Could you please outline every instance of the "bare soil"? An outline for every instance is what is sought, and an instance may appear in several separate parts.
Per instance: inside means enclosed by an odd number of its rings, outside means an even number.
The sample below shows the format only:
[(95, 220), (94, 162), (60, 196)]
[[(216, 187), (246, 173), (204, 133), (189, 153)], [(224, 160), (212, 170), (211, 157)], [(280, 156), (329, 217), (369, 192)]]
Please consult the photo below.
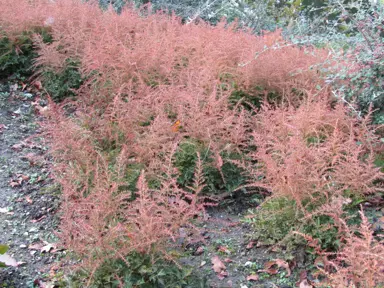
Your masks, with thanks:
[(33, 103), (40, 95), (32, 89), (16, 83), (0, 83), (0, 243), (10, 246), (8, 253), (17, 263), (16, 267), (11, 267), (0, 269), (0, 287), (41, 287), (49, 274), (54, 272), (57, 259), (64, 253), (56, 247), (57, 238), (55, 232), (58, 222), (56, 213), (59, 203), (58, 191), (50, 177), (48, 163), (45, 155), (46, 148), (38, 136), (40, 119), (34, 110)]

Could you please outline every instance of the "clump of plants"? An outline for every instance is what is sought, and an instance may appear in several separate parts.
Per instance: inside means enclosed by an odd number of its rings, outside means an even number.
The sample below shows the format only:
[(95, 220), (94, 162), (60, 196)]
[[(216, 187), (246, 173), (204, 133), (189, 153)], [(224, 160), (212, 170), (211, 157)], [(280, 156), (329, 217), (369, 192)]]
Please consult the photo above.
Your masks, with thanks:
[[(337, 253), (352, 244), (344, 238), (346, 229), (356, 222), (356, 217), (358, 204), (368, 199), (369, 195), (379, 195), (382, 190), (381, 182), (384, 176), (380, 168), (375, 165), (376, 149), (381, 146), (380, 138), (376, 133), (369, 116), (362, 119), (355, 116), (354, 111), (340, 103), (335, 104), (325, 99), (308, 98), (298, 107), (270, 107), (267, 103), (259, 113), (252, 133), (256, 151), (250, 154), (256, 162), (249, 166), (250, 174), (256, 176), (257, 180), (254, 184), (269, 190), (272, 195), (260, 208), (251, 219), (256, 231), (255, 237), (269, 244), (277, 243), (292, 247), (293, 243), (302, 244), (301, 240), (294, 237), (293, 231), (305, 234), (313, 240), (322, 251)], [(319, 255), (319, 251), (312, 250), (313, 255)], [(365, 277), (363, 281), (371, 281)]]
[(338, 229), (338, 235), (341, 240), (339, 249), (334, 253), (330, 253), (326, 250), (322, 248), (317, 239), (309, 235), (298, 233), (302, 237), (307, 240), (309, 244), (319, 257), (317, 260), (318, 275), (326, 278), (322, 282), (320, 287), (325, 287), (329, 286), (334, 287), (380, 287), (384, 280), (382, 273), (383, 265), (384, 248), (382, 239), (374, 236), (371, 225), (362, 210), (360, 213), (361, 221), (359, 225), (349, 226), (338, 213), (342, 202), (336, 200), (333, 204), (323, 207), (322, 213), (330, 217), (334, 220), (334, 224)]
[[(111, 10), (103, 11), (94, 3), (75, 0), (48, 1), (6, 0), (0, 3), (0, 20), (6, 33), (22, 31), (33, 24), (49, 27), (53, 41), (47, 44), (38, 37), (34, 39), (38, 54), (34, 65), (54, 100), (62, 100), (74, 88), (77, 96), (68, 113), (68, 104), (50, 103), (46, 122), (42, 124), (51, 148), (55, 180), (62, 185), (62, 213), (60, 237), (62, 244), (81, 258), (79, 265), (103, 285), (143, 284), (141, 278), (161, 286), (170, 279), (183, 279), (183, 274), (170, 278), (155, 265), (162, 262), (152, 260), (159, 255), (168, 258), (168, 245), (178, 239), (181, 227), (196, 230), (191, 222), (199, 217), (217, 194), (233, 191), (243, 186), (257, 186), (273, 195), (259, 210), (272, 215), (259, 214), (260, 231), (275, 233), (272, 238), (275, 243), (294, 229), (296, 220), (303, 224), (297, 230), (311, 234), (317, 239), (323, 239), (323, 235), (315, 235), (318, 226), (328, 225), (339, 228), (333, 217), (325, 214), (326, 208), (339, 199), (359, 199), (378, 192), (383, 173), (374, 164), (375, 152), (380, 142), (369, 117), (361, 118), (355, 116), (354, 111), (333, 97), (331, 89), (315, 68), (326, 61), (329, 50), (310, 47), (305, 50), (284, 39), (280, 31), (257, 36), (233, 23), (219, 22), (214, 26), (192, 21), (187, 26), (178, 17), (161, 12), (153, 13), (145, 7), (139, 13), (127, 6), (117, 13)], [(342, 206), (337, 206), (338, 219), (342, 219), (344, 211)], [(137, 255), (142, 255), (141, 262), (132, 270)], [(10, 25), (12, 17), (16, 17), (17, 25)], [(270, 231), (274, 224), (280, 225), (276, 231)], [(343, 249), (345, 241), (333, 248)], [(334, 240), (320, 243), (328, 247)], [(116, 268), (116, 272), (109, 271), (108, 264)]]
[(58, 102), (62, 101), (67, 98), (70, 98), (76, 96), (76, 90), (80, 88), (84, 80), (79, 70), (79, 62), (69, 59), (67, 59), (64, 68), (60, 71), (56, 71), (45, 68), (41, 74), (42, 83), (46, 92), (48, 93), (52, 100)]
[[(183, 287), (194, 288), (206, 287), (206, 279), (200, 277), (194, 274), (190, 268), (177, 266), (175, 262), (165, 259), (161, 256), (141, 254), (136, 252), (126, 256), (125, 259), (108, 260), (103, 263), (94, 274), (94, 279), (91, 287), (162, 287), (166, 288), (177, 287), (181, 288)], [(80, 280), (84, 278), (80, 273), (72, 280), (74, 287), (81, 287), (86, 283), (77, 283), (76, 278)]]
[[(175, 160), (174, 159), (175, 166), (180, 173), (178, 180), (180, 184), (186, 187), (190, 186), (193, 182), (193, 178), (194, 172), (198, 159), (197, 155), (202, 155), (203, 170), (205, 187), (203, 191), (208, 195), (220, 194), (226, 192), (232, 192), (246, 183), (246, 179), (247, 177), (242, 169), (232, 162), (241, 159), (241, 155), (231, 154), (223, 152), (218, 155), (214, 155), (212, 151), (195, 141), (187, 140), (188, 141), (181, 142), (174, 156)], [(221, 159), (216, 162), (215, 156)]]
[(20, 33), (13, 35), (1, 30), (0, 47), (0, 78), (4, 78), (10, 76), (18, 78), (25, 78), (30, 76), (34, 73), (33, 66), (33, 62), (37, 55), (33, 39), (34, 35), (39, 34), (44, 42), (47, 43), (51, 42), (52, 40), (49, 30), (42, 27), (31, 27), (31, 29), (20, 31)]

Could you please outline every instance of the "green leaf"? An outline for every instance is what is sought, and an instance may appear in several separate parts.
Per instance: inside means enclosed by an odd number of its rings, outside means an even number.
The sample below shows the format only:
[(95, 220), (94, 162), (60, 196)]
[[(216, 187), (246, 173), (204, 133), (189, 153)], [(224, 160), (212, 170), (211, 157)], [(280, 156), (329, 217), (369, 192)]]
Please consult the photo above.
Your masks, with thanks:
[(9, 247), (6, 245), (4, 245), (0, 244), (0, 254), (4, 254), (8, 251)]

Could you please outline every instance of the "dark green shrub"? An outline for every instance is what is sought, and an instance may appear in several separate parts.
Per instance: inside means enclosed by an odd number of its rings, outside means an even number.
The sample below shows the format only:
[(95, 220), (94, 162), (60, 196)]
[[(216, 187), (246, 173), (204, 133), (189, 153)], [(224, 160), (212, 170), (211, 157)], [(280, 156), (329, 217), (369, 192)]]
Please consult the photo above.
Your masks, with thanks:
[[(371, 4), (366, 1), (344, 1), (328, 0), (323, 8), (316, 12), (317, 17), (302, 17), (296, 21), (296, 25), (288, 31), (294, 43), (306, 45), (312, 44), (318, 47), (325, 47), (330, 48), (330, 60), (321, 71), (325, 72), (326, 82), (332, 85), (334, 89), (334, 95), (349, 104), (354, 104), (357, 108), (359, 113), (366, 114), (371, 104), (376, 111), (373, 118), (376, 123), (384, 123), (384, 94), (383, 90), (384, 78), (384, 42), (382, 26), (384, 22), (384, 5), (379, 1), (375, 4)], [(330, 63), (333, 69), (328, 68)], [(333, 15), (331, 20), (328, 15)]]
[(72, 59), (67, 59), (66, 64), (62, 71), (58, 72), (52, 70), (48, 70), (43, 68), (42, 77), (42, 82), (45, 89), (53, 100), (56, 102), (59, 102), (65, 99), (65, 98), (74, 97), (76, 94), (75, 90), (79, 88), (82, 84), (84, 80), (79, 70), (80, 63), (76, 60)]
[(18, 77), (30, 77), (33, 73), (33, 61), (37, 54), (34, 48), (33, 41), (33, 34), (40, 34), (45, 44), (53, 41), (48, 29), (35, 27), (29, 31), (23, 31), (20, 35), (13, 37), (9, 37), (4, 33), (0, 33), (0, 78), (3, 78), (11, 76)]
[(197, 153), (201, 154), (201, 158), (203, 165), (203, 170), (205, 181), (205, 187), (204, 192), (208, 194), (224, 192), (231, 192), (240, 186), (244, 184), (246, 180), (242, 169), (236, 166), (232, 161), (235, 160), (239, 160), (241, 156), (234, 153), (221, 152), (220, 155), (223, 160), (223, 164), (220, 169), (216, 166), (213, 152), (198, 141), (189, 140), (181, 143), (180, 144), (174, 156), (174, 165), (179, 170), (180, 174), (178, 181), (182, 186), (192, 186), (196, 163), (198, 158)]
[[(105, 261), (95, 273), (92, 279), (92, 283), (90, 287), (118, 287), (167, 288), (195, 288), (206, 287), (206, 280), (192, 274), (192, 270), (188, 268), (182, 268), (175, 264), (175, 262), (165, 260), (161, 257), (151, 256), (138, 253), (132, 253), (123, 260), (121, 259)], [(83, 279), (87, 277), (87, 273), (82, 272), (77, 275), (77, 279)], [(72, 284), (76, 287), (83, 287), (79, 280), (75, 280)]]

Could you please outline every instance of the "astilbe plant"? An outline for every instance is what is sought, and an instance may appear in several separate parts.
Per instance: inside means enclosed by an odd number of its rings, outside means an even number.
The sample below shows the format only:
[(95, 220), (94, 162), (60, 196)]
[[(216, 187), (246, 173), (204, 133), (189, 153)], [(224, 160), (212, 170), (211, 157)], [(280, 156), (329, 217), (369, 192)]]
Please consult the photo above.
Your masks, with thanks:
[[(183, 25), (177, 17), (159, 13), (140, 16), (130, 8), (123, 9), (119, 15), (111, 10), (103, 12), (95, 4), (72, 0), (59, 0), (54, 2), (35, 0), (36, 6), (28, 4), (26, 0), (7, 1), (8, 8), (0, 2), (0, 20), (5, 10), (5, 24), (17, 10), (29, 14), (25, 18), (18, 16), (18, 26), (3, 26), (11, 32), (24, 29), (24, 25), (46, 25), (52, 33), (53, 42), (48, 44), (37, 37), (35, 41), (39, 54), (36, 64), (39, 71), (62, 71), (68, 61), (75, 60), (83, 77), (87, 79), (77, 92), (78, 98), (71, 113), (52, 104), (46, 128), (55, 162), (54, 171), (63, 192), (61, 239), (66, 246), (84, 258), (84, 266), (97, 267), (105, 257), (123, 257), (133, 251), (148, 252), (177, 236), (178, 230), (203, 209), (199, 197), (202, 181), (198, 180), (194, 188), (180, 187), (177, 183), (178, 174), (171, 160), (177, 143), (185, 138), (200, 141), (211, 150), (218, 168), (223, 166), (222, 152), (250, 153), (251, 159), (244, 167), (259, 180), (256, 184), (271, 190), (274, 194), (289, 197), (301, 205), (302, 200), (322, 201), (349, 188), (355, 193), (371, 193), (377, 190), (373, 182), (382, 175), (371, 164), (369, 154), (377, 139), (367, 127), (353, 118), (343, 106), (330, 107), (328, 90), (317, 91), (317, 85), (325, 84), (310, 67), (327, 57), (327, 51), (323, 50), (308, 53), (282, 39), (280, 31), (256, 36), (234, 24), (229, 25), (223, 21), (214, 27), (202, 22)], [(262, 111), (249, 111), (238, 102), (230, 106), (231, 93), (238, 89), (251, 94), (260, 88), (268, 101), (269, 91), (279, 96), (263, 107)], [(137, 191), (126, 189), (132, 176), (128, 167), (132, 164), (142, 165), (145, 171), (138, 179)], [(202, 178), (199, 160), (195, 177)], [(315, 92), (319, 94), (317, 98), (311, 97)], [(39, 5), (46, 7), (37, 12)]]
[(257, 150), (251, 154), (251, 158), (258, 161), (253, 174), (259, 177), (255, 185), (259, 185), (272, 191), (273, 196), (282, 196), (295, 200), (305, 214), (306, 210), (302, 203), (315, 204), (328, 203), (335, 196), (342, 195), (347, 191), (355, 195), (365, 195), (383, 190), (376, 180), (383, 179), (383, 173), (374, 164), (374, 147), (380, 145), (380, 141), (374, 133), (374, 127), (370, 126), (369, 117), (360, 120), (352, 115), (348, 108), (339, 102), (332, 107), (327, 99), (314, 99), (317, 97), (309, 97), (300, 107), (296, 108), (291, 106), (285, 107), (272, 108), (265, 105), (256, 118), (253, 126), (252, 143), (257, 146)]
[(177, 176), (178, 172), (173, 166), (172, 158), (176, 145), (168, 155), (164, 156), (164, 163), (159, 164), (161, 175), (159, 186), (152, 188), (148, 187), (144, 171), (139, 177), (136, 191), (127, 190), (125, 178), (130, 155), (129, 146), (123, 146), (112, 162), (108, 160), (108, 154), (95, 145), (97, 141), (74, 121), (70, 121), (59, 115), (52, 102), (50, 114), (46, 115), (53, 118), (46, 130), (47, 136), (51, 137), (51, 151), (56, 163), (54, 167), (56, 181), (61, 184), (63, 196), (60, 238), (63, 244), (82, 258), (81, 266), (94, 271), (106, 259), (119, 257), (123, 258), (131, 252), (137, 252), (149, 254), (159, 252), (166, 253), (165, 245), (170, 239), (177, 240), (181, 226), (188, 229), (191, 219), (203, 212), (205, 203), (199, 194), (204, 186), (203, 182), (201, 160), (197, 161), (194, 186), (182, 190), (177, 183)]
[(319, 209), (318, 213), (329, 216), (333, 219), (337, 227), (341, 243), (340, 249), (336, 253), (332, 253), (322, 250), (317, 240), (308, 235), (297, 233), (305, 238), (308, 242), (310, 246), (314, 248), (319, 257), (317, 261), (318, 265), (318, 276), (325, 276), (325, 280), (319, 282), (316, 286), (321, 287), (330, 287), (371, 288), (380, 287), (384, 282), (384, 278), (383, 274), (384, 268), (384, 243), (381, 234), (374, 236), (371, 225), (361, 209), (360, 213), (361, 221), (360, 226), (351, 227), (347, 225), (345, 217), (340, 213), (344, 204), (348, 203), (347, 199), (340, 197), (332, 203)]
[[(309, 67), (325, 57), (324, 52), (309, 54), (287, 43), (276, 49), (264, 49), (282, 40), (279, 31), (258, 37), (243, 29), (239, 29), (235, 23), (228, 25), (221, 21), (215, 28), (204, 23), (183, 25), (177, 17), (159, 13), (142, 17), (130, 8), (124, 9), (119, 15), (111, 11), (103, 12), (93, 3), (83, 3), (73, 0), (62, 0), (55, 3), (47, 3), (49, 9), (41, 9), (37, 22), (50, 27), (54, 43), (47, 44), (37, 38), (36, 43), (40, 55), (36, 61), (36, 67), (40, 67), (40, 72), (53, 71), (61, 72), (69, 61), (79, 61), (80, 71), (88, 80), (78, 91), (82, 102), (88, 107), (84, 109), (98, 131), (106, 130), (109, 138), (111, 127), (118, 123), (124, 123), (120, 132), (114, 127), (115, 134), (128, 129), (130, 133), (125, 133), (126, 138), (138, 138), (137, 149), (146, 148), (145, 141), (158, 137), (145, 137), (148, 131), (153, 134), (160, 129), (165, 141), (174, 138), (168, 127), (172, 125), (172, 121), (180, 120), (184, 132), (183, 136), (195, 137), (209, 143), (220, 143), (221, 148), (215, 148), (217, 154), (235, 137), (236, 144), (243, 141), (245, 128), (241, 128), (236, 116), (245, 114), (241, 111), (236, 115), (237, 109), (231, 110), (225, 105), (230, 94), (234, 89), (252, 90), (261, 86), (267, 91), (272, 90), (283, 95), (289, 102), (302, 97), (302, 89), (312, 87), (318, 78), (315, 71), (310, 71)], [(104, 112), (113, 110), (115, 102), (130, 102), (119, 113), (111, 112), (112, 119), (107, 116), (103, 116)], [(140, 125), (143, 115), (153, 120), (144, 130)], [(23, 0), (7, 3), (17, 11), (17, 5), (26, 5)], [(43, 5), (44, 0), (35, 0), (36, 4)], [(28, 25), (28, 18), (19, 22)], [(126, 115), (131, 115), (132, 120), (126, 121)], [(36, 7), (27, 5), (29, 11)], [(175, 107), (174, 102), (183, 104)], [(196, 113), (191, 113), (190, 109), (194, 109)], [(117, 115), (122, 115), (123, 119), (119, 119)], [(169, 112), (171, 106), (173, 117)]]

